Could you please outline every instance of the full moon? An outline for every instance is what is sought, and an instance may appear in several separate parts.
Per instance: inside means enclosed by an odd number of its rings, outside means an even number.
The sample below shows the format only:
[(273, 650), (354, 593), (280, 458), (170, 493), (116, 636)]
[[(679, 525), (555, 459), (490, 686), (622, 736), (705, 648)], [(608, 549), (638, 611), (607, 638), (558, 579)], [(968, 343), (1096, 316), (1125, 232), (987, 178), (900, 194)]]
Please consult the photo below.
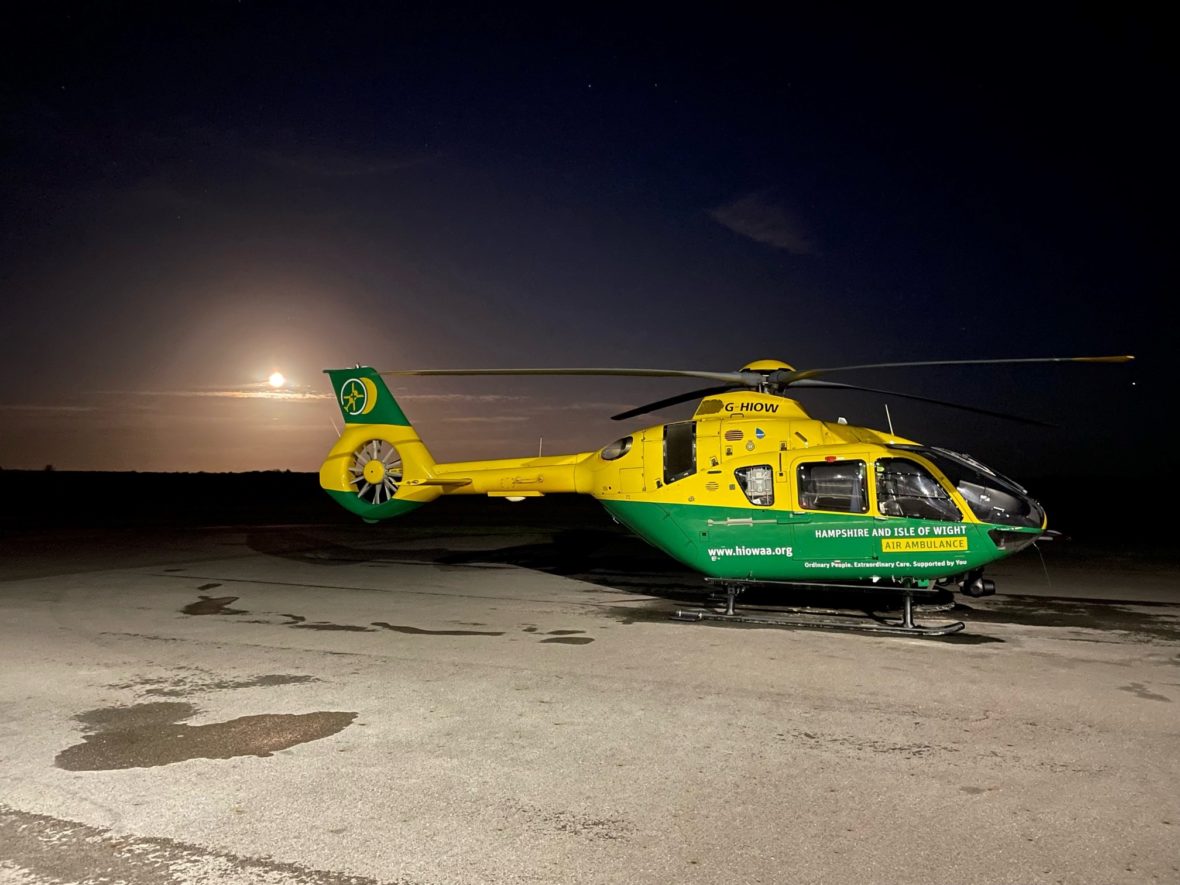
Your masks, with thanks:
[(282, 373), (276, 371), (269, 376), (269, 382), (272, 387), (277, 388), (281, 387), (285, 383), (285, 379)]

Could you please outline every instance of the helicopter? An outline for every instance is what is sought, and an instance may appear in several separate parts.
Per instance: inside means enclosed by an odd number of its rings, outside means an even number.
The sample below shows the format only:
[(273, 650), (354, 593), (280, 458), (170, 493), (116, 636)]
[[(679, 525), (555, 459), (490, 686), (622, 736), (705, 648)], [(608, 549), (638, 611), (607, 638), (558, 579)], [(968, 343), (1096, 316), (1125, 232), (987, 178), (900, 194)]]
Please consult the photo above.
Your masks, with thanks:
[[(338, 503), (370, 524), (403, 515), (444, 495), (481, 495), (516, 502), (564, 492), (595, 497), (616, 522), (724, 591), (724, 609), (676, 610), (673, 618), (731, 620), (782, 626), (848, 626), (846, 619), (830, 618), (767, 617), (738, 612), (735, 599), (754, 585), (841, 590), (888, 590), (903, 596), (901, 619), (872, 618), (852, 627), (877, 632), (940, 636), (963, 630), (963, 622), (927, 625), (914, 622), (915, 597), (956, 590), (973, 598), (994, 594), (996, 584), (984, 576), (984, 567), (1052, 536), (1043, 506), (1020, 485), (968, 455), (870, 428), (812, 418), (790, 392), (807, 388), (856, 390), (910, 399), (1033, 424), (1043, 422), (931, 398), (824, 380), (818, 376), (893, 368), (1042, 363), (1126, 363), (1134, 356), (935, 360), (868, 364), (799, 370), (780, 360), (756, 360), (733, 372), (622, 368), (514, 369), (425, 369), (381, 372), (370, 366), (326, 370), (346, 425), (319, 469), (320, 486)], [(698, 399), (692, 418), (638, 429), (600, 448), (574, 454), (438, 463), (388, 388), (383, 377), (479, 375), (670, 377), (704, 379), (711, 385), (633, 408), (611, 417), (623, 420)]]

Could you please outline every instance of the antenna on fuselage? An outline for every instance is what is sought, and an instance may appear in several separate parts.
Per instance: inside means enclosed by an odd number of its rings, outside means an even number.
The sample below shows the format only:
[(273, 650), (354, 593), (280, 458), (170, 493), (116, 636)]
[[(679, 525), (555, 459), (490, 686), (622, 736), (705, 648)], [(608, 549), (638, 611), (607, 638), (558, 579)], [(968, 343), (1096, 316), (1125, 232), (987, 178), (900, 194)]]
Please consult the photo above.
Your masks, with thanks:
[(887, 403), (885, 402), (884, 407), (887, 419), (887, 423), (889, 428), (889, 432), (891, 436), (895, 436), (890, 413), (889, 408)]

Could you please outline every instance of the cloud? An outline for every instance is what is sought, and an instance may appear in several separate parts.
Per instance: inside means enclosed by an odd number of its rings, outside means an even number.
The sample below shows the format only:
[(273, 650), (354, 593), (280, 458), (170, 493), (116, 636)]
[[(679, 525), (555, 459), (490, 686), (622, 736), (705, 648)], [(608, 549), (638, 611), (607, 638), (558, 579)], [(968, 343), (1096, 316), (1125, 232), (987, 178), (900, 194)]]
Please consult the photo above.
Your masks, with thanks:
[(418, 394), (396, 393), (395, 398), (400, 402), (414, 402), (471, 403), (525, 401), (528, 397), (513, 395), (486, 394), (480, 395), (450, 393), (440, 394)]
[(477, 416), (472, 415), (468, 416), (463, 416), (445, 417), (437, 419), (438, 423), (497, 423), (526, 422), (532, 420), (529, 417), (520, 415), (509, 415)]
[(258, 399), (295, 401), (335, 399), (334, 395), (316, 391), (311, 388), (274, 388), (266, 382), (232, 388), (198, 388), (194, 389), (121, 391), (111, 390), (99, 391), (102, 395), (119, 396), (201, 398)]
[(775, 248), (799, 255), (814, 254), (815, 244), (801, 221), (792, 211), (769, 201), (760, 193), (752, 193), (710, 211), (710, 216), (719, 223), (738, 234)]
[(269, 130), (264, 139), (258, 130), (194, 126), (173, 130), (142, 134), (138, 140), (151, 139), (172, 153), (183, 149), (197, 155), (230, 163), (244, 158), (252, 162), (283, 172), (322, 178), (352, 178), (389, 175), (432, 162), (432, 156), (422, 153), (399, 155), (347, 149), (338, 145), (309, 142), (304, 133), (293, 130)]
[(519, 395), (485, 394), (418, 394), (395, 393), (395, 398), (401, 403), (436, 403), (447, 405), (503, 404), (516, 409), (530, 412), (567, 411), (598, 411), (619, 410), (632, 407), (630, 403), (610, 402), (596, 402), (573, 399), (554, 401), (550, 397)]
[(15, 404), (0, 404), (0, 411), (19, 412), (45, 412), (50, 413), (57, 412), (70, 413), (91, 412), (95, 411), (95, 407), (78, 405), (28, 404), (13, 403)]
[(554, 404), (540, 404), (536, 405), (536, 411), (555, 411), (559, 412), (578, 411), (600, 412), (605, 413), (616, 412), (635, 407), (635, 402), (604, 402), (582, 401), (573, 400)]

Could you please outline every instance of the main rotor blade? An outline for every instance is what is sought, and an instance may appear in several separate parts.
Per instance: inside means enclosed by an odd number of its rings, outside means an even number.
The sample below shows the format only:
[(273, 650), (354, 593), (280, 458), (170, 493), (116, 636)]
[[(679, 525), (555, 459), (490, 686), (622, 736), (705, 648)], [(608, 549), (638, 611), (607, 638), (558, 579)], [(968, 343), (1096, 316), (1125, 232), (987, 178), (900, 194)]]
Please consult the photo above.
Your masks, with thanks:
[(1032, 425), (1055, 428), (1054, 424), (1013, 414), (998, 412), (967, 405), (911, 394), (832, 382), (807, 379), (800, 379), (792, 384), (793, 387), (808, 388), (841, 389), (858, 391), (925, 402), (942, 406)]
[(699, 398), (728, 391), (734, 389), (734, 385), (723, 385), (691, 391), (634, 408), (619, 414), (612, 416), (612, 420), (623, 420)]
[(786, 371), (781, 370), (771, 373), (768, 380), (783, 385), (791, 385), (801, 380), (835, 372), (869, 369), (915, 367), (1021, 364), (1036, 364), (1074, 362), (1103, 363), (1123, 363), (1133, 361), (1135, 357), (1131, 355), (1115, 355), (1091, 357), (1038, 358), (979, 359), (898, 362), (854, 365), (836, 367)]
[(761, 373), (718, 372), (681, 370), (619, 368), (511, 368), (507, 369), (443, 369), (380, 371), (380, 375), (449, 376), (609, 376), (650, 377), (689, 377), (717, 381), (736, 386), (757, 386), (762, 380)]

